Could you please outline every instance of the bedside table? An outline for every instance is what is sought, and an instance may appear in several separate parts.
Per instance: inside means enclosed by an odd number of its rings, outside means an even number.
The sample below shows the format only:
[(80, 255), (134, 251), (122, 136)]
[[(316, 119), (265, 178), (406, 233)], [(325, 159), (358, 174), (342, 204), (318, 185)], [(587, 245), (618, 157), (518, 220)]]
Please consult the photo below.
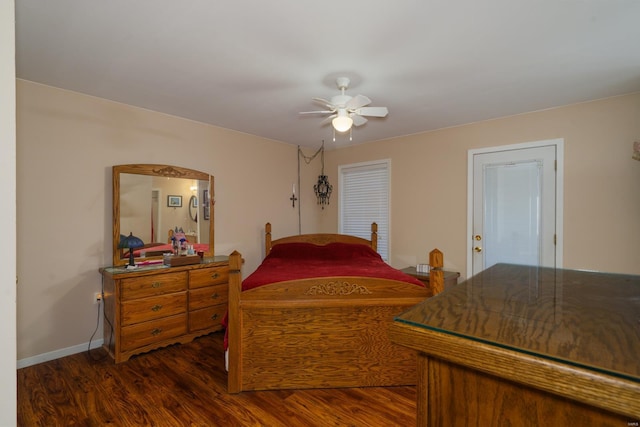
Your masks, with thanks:
[[(430, 288), (430, 278), (429, 273), (418, 273), (415, 267), (405, 267), (407, 268), (401, 269), (401, 271), (411, 276), (416, 278), (425, 284), (426, 288)], [(460, 272), (444, 271), (444, 285), (445, 289), (456, 284), (460, 275)]]

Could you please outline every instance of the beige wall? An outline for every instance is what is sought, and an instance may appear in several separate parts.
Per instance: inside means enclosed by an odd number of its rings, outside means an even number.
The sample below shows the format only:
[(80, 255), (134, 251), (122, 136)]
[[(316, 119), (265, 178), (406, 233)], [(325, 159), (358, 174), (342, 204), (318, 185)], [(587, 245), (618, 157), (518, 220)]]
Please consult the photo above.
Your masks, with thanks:
[[(297, 147), (286, 144), (29, 82), (17, 80), (18, 141), (17, 146), (18, 217), (17, 270), (17, 356), (19, 360), (87, 343), (96, 326), (97, 306), (92, 303), (93, 294), (101, 289), (101, 277), (97, 269), (111, 263), (111, 167), (116, 164), (143, 163), (171, 164), (203, 171), (215, 175), (215, 249), (217, 254), (227, 254), (234, 250), (240, 251), (245, 259), (244, 273), (251, 273), (263, 258), (263, 225), (270, 220), (274, 225), (274, 234), (285, 236), (298, 232), (298, 217), (289, 200), (293, 183), (297, 178)], [(302, 169), (304, 182), (312, 181), (317, 172), (312, 165)], [(101, 326), (95, 338), (102, 338)], [(308, 211), (314, 207), (306, 203)]]
[[(632, 160), (632, 143), (640, 137), (640, 93), (526, 114), (394, 139), (353, 146), (329, 152), (326, 158), (327, 171), (332, 181), (337, 182), (338, 165), (388, 158), (392, 160), (391, 263), (397, 268), (427, 261), (427, 253), (436, 246), (444, 252), (445, 267), (459, 271), (466, 277), (467, 171), (467, 152), (472, 149), (559, 138), (563, 138), (565, 146), (564, 177), (564, 267), (626, 273), (640, 274), (640, 162)], [(340, 189), (336, 189), (335, 202), (330, 207), (332, 214), (322, 218), (321, 229), (325, 231), (337, 229), (337, 203)]]
[[(290, 206), (291, 184), (297, 180), (297, 147), (58, 89), (17, 80), (18, 141), (17, 145), (18, 221), (17, 356), (18, 360), (86, 344), (95, 328), (97, 315), (92, 295), (100, 289), (99, 268), (111, 262), (111, 165), (129, 163), (166, 163), (200, 170), (216, 175), (216, 254), (239, 250), (245, 258), (244, 275), (253, 271), (263, 257), (263, 228), (266, 221), (273, 223), (274, 238), (298, 232), (298, 212)], [(640, 94), (626, 96), (344, 148), (325, 152), (325, 169), (334, 188), (331, 203), (324, 211), (317, 207), (312, 188), (320, 169), (320, 160), (301, 164), (302, 182), (297, 192), (302, 204), (302, 232), (336, 231), (339, 194), (337, 165), (387, 158), (392, 160), (391, 262), (396, 268), (426, 261), (428, 251), (437, 246), (445, 253), (445, 266), (466, 275), (466, 204), (467, 154), (470, 149), (557, 138), (565, 140), (565, 212), (564, 267), (640, 274), (638, 239), (640, 235), (640, 163), (631, 159), (632, 142), (640, 137)], [(304, 149), (310, 156), (316, 149)], [(102, 338), (100, 328), (95, 339)]]

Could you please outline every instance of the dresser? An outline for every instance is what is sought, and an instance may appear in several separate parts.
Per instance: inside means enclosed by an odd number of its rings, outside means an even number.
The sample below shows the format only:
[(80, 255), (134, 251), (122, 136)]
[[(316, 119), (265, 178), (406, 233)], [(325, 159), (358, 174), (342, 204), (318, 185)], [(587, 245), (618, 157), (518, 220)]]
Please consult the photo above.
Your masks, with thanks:
[(127, 270), (124, 266), (99, 269), (103, 277), (104, 329), (104, 347), (117, 363), (124, 362), (134, 355), (178, 343), (186, 343), (197, 337), (222, 329), (221, 321), (227, 310), (229, 266), (227, 256), (217, 256), (203, 259), (200, 264), (172, 267), (161, 265), (143, 266), (133, 270)]
[(640, 417), (640, 276), (498, 264), (432, 298), (428, 299), (396, 317), (389, 331), (391, 341), (418, 351), (417, 422), (418, 426), (463, 425), (545, 425), (616, 426), (639, 425)]

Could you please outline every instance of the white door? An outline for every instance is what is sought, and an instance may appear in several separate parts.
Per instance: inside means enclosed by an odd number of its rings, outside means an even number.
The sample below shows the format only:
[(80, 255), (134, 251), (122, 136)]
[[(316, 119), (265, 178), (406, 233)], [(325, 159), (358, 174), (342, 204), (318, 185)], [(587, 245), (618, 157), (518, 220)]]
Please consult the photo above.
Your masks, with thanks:
[(469, 189), (471, 198), (471, 230), (468, 256), (471, 264), (470, 270), (473, 275), (497, 263), (505, 263), (559, 267), (561, 262), (557, 246), (561, 208), (558, 204), (558, 182), (556, 170), (558, 152), (562, 150), (561, 141), (553, 141), (494, 148), (470, 153), (470, 161), (472, 184)]

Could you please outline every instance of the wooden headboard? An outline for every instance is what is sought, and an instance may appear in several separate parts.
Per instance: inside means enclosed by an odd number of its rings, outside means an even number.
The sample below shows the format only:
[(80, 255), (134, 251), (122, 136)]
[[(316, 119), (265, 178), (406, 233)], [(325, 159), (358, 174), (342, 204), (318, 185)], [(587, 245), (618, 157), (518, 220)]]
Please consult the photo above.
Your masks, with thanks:
[(371, 240), (349, 235), (327, 233), (309, 234), (304, 234), (284, 237), (277, 239), (272, 239), (270, 222), (265, 224), (265, 256), (269, 254), (272, 247), (278, 244), (299, 242), (312, 243), (318, 245), (324, 245), (335, 242), (361, 244), (369, 246), (375, 251), (377, 251), (377, 242), (378, 238), (377, 233), (377, 225), (375, 222), (371, 224)]

